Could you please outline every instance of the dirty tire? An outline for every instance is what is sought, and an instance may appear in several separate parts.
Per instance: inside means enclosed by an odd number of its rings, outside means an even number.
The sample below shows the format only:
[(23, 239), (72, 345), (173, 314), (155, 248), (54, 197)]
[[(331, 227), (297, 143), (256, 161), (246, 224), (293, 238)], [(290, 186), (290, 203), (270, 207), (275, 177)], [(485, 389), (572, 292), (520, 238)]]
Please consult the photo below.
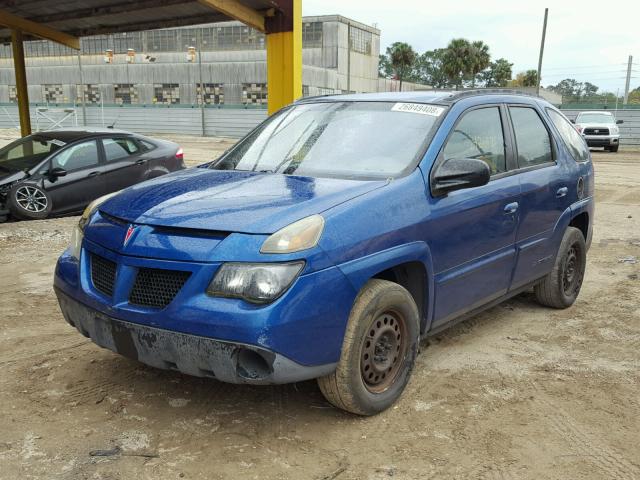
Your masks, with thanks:
[(609, 151), (613, 153), (614, 153), (618, 152), (619, 146), (617, 145), (615, 146), (613, 146), (609, 147)]
[[(350, 314), (343, 342), (340, 361), (335, 372), (318, 379), (318, 384), (325, 398), (336, 407), (360, 415), (374, 415), (388, 408), (399, 398), (408, 382), (413, 368), (419, 345), (419, 313), (411, 294), (402, 286), (386, 280), (372, 279), (364, 286), (356, 298)], [(371, 356), (367, 353), (375, 351), (377, 355)], [(375, 368), (375, 375), (370, 374)]]
[(11, 188), (8, 197), (8, 204), (9, 210), (13, 217), (26, 220), (35, 219), (44, 219), (48, 217), (52, 209), (52, 203), (51, 198), (47, 192), (41, 188), (35, 185), (19, 183)]
[(575, 302), (581, 287), (584, 275), (586, 263), (586, 246), (584, 236), (578, 228), (568, 227), (563, 238), (552, 270), (534, 289), (537, 300), (543, 305), (560, 309), (567, 308)]

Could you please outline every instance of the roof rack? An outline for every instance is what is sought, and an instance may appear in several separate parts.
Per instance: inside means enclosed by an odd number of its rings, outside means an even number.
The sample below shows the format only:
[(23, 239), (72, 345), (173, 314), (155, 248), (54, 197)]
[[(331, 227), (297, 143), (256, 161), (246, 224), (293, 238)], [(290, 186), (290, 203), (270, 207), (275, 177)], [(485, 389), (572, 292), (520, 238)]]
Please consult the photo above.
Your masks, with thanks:
[(492, 88), (485, 88), (483, 89), (457, 90), (431, 90), (434, 92), (440, 91), (441, 92), (450, 92), (451, 94), (450, 100), (454, 100), (470, 96), (488, 94), (519, 95), (537, 98), (543, 98), (538, 95), (527, 92), (514, 89)]

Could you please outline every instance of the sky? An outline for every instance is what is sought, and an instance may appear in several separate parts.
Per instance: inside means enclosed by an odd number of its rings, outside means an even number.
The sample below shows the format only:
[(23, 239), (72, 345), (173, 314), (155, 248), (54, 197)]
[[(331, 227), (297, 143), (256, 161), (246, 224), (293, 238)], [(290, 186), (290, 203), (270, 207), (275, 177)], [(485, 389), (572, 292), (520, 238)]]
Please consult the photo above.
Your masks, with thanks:
[(419, 52), (445, 47), (450, 39), (462, 37), (471, 40), (482, 40), (489, 45), (492, 59), (504, 57), (514, 64), (513, 74), (537, 67), (545, 6), (550, 8), (542, 72), (542, 85), (556, 84), (567, 77), (581, 81), (590, 81), (602, 90), (623, 92), (629, 54), (634, 56), (630, 89), (640, 86), (640, 0), (606, 1), (585, 0), (580, 2), (558, 0), (549, 4), (528, 0), (505, 1), (491, 0), (450, 0), (446, 2), (431, 2), (424, 0), (303, 0), (303, 15), (339, 14), (369, 25), (374, 25), (381, 30), (381, 52), (385, 51), (387, 46), (396, 41), (407, 42)]

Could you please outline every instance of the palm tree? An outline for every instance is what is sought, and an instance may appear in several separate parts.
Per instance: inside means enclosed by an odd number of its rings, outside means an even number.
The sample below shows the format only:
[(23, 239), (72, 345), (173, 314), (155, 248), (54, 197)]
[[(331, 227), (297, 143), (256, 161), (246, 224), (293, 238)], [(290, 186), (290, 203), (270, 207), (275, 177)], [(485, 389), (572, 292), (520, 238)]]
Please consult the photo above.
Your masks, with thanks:
[(470, 71), (472, 87), (475, 87), (476, 78), (479, 73), (489, 67), (491, 59), (488, 46), (482, 41), (475, 41), (470, 45), (471, 58), (470, 67), (471, 65)]
[(473, 60), (472, 47), (469, 41), (464, 38), (452, 39), (446, 48), (442, 58), (442, 68), (444, 72), (449, 79), (451, 83), (455, 85), (457, 89), (462, 87), (464, 79), (469, 77), (472, 71)]
[(387, 48), (387, 54), (390, 60), (392, 68), (395, 72), (396, 76), (400, 81), (399, 90), (402, 91), (402, 82), (410, 73), (414, 66), (417, 57), (416, 53), (411, 46), (403, 42), (396, 42)]

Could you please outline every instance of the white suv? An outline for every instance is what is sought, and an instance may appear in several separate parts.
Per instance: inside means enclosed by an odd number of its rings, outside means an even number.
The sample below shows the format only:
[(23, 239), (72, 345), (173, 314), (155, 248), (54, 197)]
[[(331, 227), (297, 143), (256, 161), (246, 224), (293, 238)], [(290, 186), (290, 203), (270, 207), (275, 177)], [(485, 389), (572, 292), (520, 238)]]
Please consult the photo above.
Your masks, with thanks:
[(578, 114), (574, 122), (579, 133), (581, 133), (589, 147), (601, 147), (612, 152), (618, 152), (620, 134), (618, 124), (623, 124), (622, 120), (616, 120), (612, 113), (599, 111), (586, 111)]

